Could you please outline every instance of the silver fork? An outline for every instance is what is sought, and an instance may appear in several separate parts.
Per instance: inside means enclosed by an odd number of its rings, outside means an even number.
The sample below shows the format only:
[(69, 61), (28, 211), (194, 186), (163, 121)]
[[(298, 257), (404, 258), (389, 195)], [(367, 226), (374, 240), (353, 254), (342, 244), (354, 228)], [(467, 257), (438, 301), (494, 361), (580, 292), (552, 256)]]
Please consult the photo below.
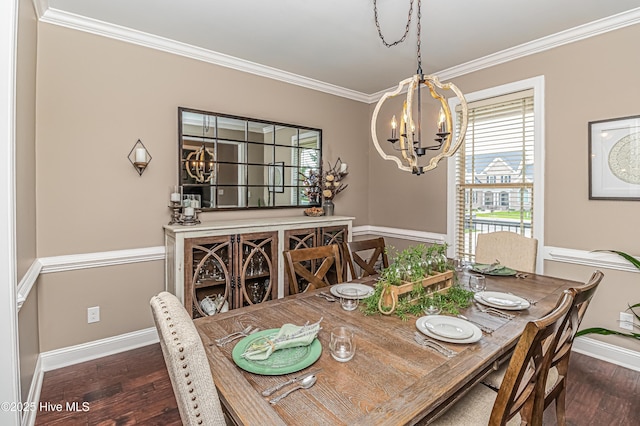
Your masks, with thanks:
[(499, 317), (504, 319), (511, 320), (516, 317), (515, 316), (515, 315), (504, 312), (499, 310), (495, 308), (482, 306), (482, 305), (476, 302), (475, 303), (477, 309), (484, 313)]
[(419, 344), (434, 350), (447, 357), (452, 357), (458, 354), (457, 352), (450, 349), (433, 340), (427, 338), (416, 331), (414, 335), (414, 340)]
[(221, 347), (239, 338), (245, 337), (256, 332), (260, 330), (258, 327), (249, 326), (249, 331), (245, 331), (246, 329), (241, 332), (239, 332), (232, 336), (230, 336), (225, 339), (221, 341), (216, 343), (216, 345)]
[(487, 326), (476, 321), (470, 319), (463, 315), (460, 314), (456, 316), (461, 319), (465, 320), (476, 325), (482, 331), (487, 334), (491, 334), (495, 331), (494, 329)]
[(338, 300), (332, 295), (330, 295), (324, 292), (320, 292), (322, 293), (316, 293), (315, 296), (323, 298), (328, 301), (330, 302), (334, 302)]
[(242, 330), (243, 331), (234, 332), (220, 338), (216, 339), (215, 340), (216, 343), (220, 343), (236, 335), (242, 334), (244, 333), (245, 334), (251, 331), (252, 327), (251, 325)]
[(217, 346), (221, 347), (237, 339), (242, 338), (260, 331), (260, 328), (256, 327), (247, 333), (243, 333), (232, 337), (228, 339), (221, 343), (218, 343)]

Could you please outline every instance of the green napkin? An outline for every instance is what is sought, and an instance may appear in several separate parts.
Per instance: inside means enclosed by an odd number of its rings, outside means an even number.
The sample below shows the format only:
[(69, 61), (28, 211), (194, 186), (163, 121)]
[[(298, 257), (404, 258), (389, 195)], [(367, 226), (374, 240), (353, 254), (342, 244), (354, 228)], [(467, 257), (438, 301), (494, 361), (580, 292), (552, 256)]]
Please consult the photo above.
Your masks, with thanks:
[(317, 322), (310, 325), (308, 323), (302, 326), (297, 326), (293, 324), (286, 324), (282, 326), (275, 336), (269, 338), (261, 339), (249, 345), (241, 356), (246, 359), (251, 360), (265, 360), (275, 351), (280, 349), (297, 347), (310, 345), (316, 337), (321, 328), (320, 323), (322, 319)]

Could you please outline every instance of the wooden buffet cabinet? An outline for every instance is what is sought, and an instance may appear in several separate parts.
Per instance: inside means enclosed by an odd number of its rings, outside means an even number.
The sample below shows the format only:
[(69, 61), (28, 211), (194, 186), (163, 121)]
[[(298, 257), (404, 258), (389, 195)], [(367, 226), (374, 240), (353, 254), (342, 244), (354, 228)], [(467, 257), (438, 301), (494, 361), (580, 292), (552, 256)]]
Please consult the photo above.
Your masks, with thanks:
[(351, 240), (352, 217), (337, 216), (319, 217), (303, 217), (247, 219), (204, 223), (194, 226), (164, 225), (166, 254), (165, 267), (165, 288), (179, 298), (194, 318), (207, 315), (199, 302), (208, 296), (224, 298), (228, 310), (286, 296), (289, 292), (282, 254), (284, 250), (332, 244)]

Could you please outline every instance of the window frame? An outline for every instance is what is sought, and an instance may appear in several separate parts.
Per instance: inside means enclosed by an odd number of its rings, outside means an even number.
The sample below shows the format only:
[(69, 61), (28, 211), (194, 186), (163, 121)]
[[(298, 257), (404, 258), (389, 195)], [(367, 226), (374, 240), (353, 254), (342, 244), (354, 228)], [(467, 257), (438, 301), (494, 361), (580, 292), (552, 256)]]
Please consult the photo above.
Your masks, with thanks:
[[(533, 214), (535, 222), (532, 236), (538, 240), (538, 246), (536, 266), (536, 273), (544, 273), (543, 257), (544, 237), (544, 202), (545, 138), (544, 107), (545, 103), (544, 88), (544, 75), (530, 78), (466, 94), (465, 98), (468, 103), (526, 90), (533, 89), (534, 107), (534, 181)], [(447, 230), (446, 241), (448, 245), (448, 257), (454, 257), (457, 251), (456, 224), (456, 163), (459, 152), (447, 160)], [(455, 97), (448, 100), (450, 108), (453, 112), (460, 103), (459, 99)], [(453, 128), (457, 129), (457, 114), (453, 114)]]

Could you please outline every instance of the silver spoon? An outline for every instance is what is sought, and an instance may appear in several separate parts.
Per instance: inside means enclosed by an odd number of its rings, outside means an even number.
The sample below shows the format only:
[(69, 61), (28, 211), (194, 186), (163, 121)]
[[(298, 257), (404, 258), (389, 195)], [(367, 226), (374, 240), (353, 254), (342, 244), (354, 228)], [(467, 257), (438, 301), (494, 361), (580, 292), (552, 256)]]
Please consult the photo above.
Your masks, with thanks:
[(308, 389), (316, 383), (317, 378), (314, 374), (303, 379), (300, 384), (287, 391), (278, 397), (274, 398), (269, 401), (271, 404), (275, 404), (293, 392), (300, 389)]

